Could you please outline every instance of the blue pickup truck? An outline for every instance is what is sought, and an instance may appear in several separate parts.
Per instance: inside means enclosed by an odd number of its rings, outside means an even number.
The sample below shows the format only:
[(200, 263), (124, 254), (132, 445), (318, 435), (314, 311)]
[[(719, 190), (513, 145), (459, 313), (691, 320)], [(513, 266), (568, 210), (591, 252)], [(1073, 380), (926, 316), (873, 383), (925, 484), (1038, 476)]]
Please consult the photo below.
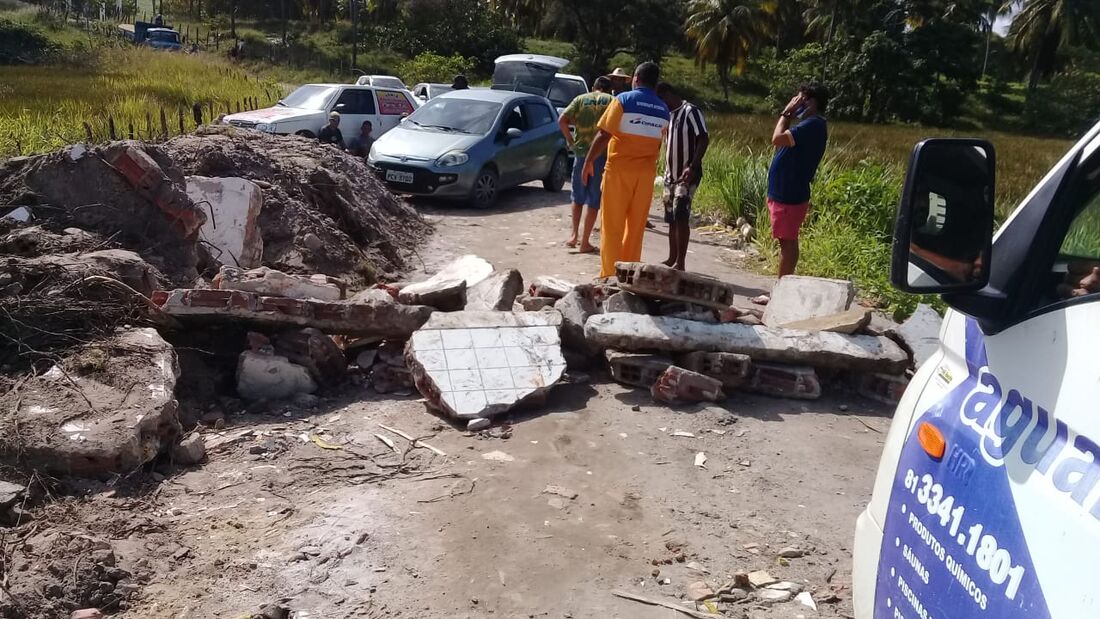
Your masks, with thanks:
[(159, 25), (149, 22), (137, 22), (133, 24), (122, 24), (118, 26), (119, 31), (122, 36), (137, 45), (146, 45), (155, 49), (175, 51), (181, 48), (180, 33), (167, 25)]

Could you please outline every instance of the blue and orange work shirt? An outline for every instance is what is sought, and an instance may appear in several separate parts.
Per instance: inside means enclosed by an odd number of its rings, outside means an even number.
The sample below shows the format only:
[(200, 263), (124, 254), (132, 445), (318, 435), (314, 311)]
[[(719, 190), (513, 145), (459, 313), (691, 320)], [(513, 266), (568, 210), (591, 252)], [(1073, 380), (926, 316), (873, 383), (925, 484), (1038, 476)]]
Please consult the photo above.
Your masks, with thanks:
[(645, 173), (655, 172), (655, 165), (669, 121), (670, 115), (667, 105), (649, 88), (641, 87), (619, 95), (609, 104), (599, 122), (598, 127), (612, 136), (609, 144), (606, 170)]

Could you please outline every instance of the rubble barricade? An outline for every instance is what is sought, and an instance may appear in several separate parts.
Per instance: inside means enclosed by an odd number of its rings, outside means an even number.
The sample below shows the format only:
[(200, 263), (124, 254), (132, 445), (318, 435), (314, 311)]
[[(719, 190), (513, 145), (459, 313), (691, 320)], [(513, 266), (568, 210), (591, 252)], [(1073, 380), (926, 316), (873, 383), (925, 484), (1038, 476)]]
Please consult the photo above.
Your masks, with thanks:
[(735, 299), (735, 286), (706, 275), (674, 269), (663, 265), (634, 262), (617, 262), (616, 267), (616, 277), (621, 288), (626, 291), (643, 296), (699, 305), (722, 311), (732, 305)]

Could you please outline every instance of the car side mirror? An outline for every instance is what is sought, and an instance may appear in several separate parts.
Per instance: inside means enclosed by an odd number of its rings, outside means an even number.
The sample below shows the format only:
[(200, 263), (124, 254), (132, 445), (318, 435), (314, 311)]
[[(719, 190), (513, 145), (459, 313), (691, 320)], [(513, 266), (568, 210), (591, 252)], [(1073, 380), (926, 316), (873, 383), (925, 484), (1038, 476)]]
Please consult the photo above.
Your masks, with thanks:
[(962, 292), (979, 290), (988, 284), (994, 220), (995, 149), (988, 141), (973, 139), (934, 139), (919, 142), (912, 152), (895, 224), (891, 274), (892, 283), (899, 290), (916, 293)]
[(514, 140), (522, 137), (523, 132), (519, 128), (511, 127), (506, 130), (504, 134), (506, 141)]
[(344, 103), (337, 103), (334, 108), (334, 110), (339, 111), (346, 109), (346, 104)]

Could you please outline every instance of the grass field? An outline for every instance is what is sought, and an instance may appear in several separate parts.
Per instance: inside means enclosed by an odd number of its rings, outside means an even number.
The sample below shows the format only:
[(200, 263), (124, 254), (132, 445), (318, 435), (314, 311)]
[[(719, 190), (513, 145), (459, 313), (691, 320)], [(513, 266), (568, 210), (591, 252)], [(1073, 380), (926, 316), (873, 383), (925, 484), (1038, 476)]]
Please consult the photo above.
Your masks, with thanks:
[[(902, 126), (874, 126), (837, 122), (830, 123), (829, 147), (813, 187), (813, 208), (803, 228), (799, 269), (801, 274), (851, 279), (857, 283), (860, 295), (899, 315), (907, 315), (921, 299), (895, 291), (889, 284), (890, 248), (895, 210), (899, 199), (909, 153), (916, 142), (927, 137), (957, 135), (953, 132), (931, 128)], [(758, 245), (764, 258), (761, 268), (774, 273), (778, 248), (771, 238), (766, 209), (767, 171), (773, 151), (769, 141), (774, 124), (773, 117), (711, 114), (707, 119), (713, 142), (704, 163), (705, 177), (696, 199), (697, 212), (710, 219), (730, 223), (743, 215), (758, 226)], [(1070, 146), (1070, 142), (991, 133), (980, 136), (992, 141), (997, 151), (997, 190), (998, 216), (1001, 221)]]
[(281, 97), (283, 88), (272, 82), (259, 80), (216, 57), (204, 54), (190, 55), (159, 52), (145, 48), (128, 47), (98, 49), (85, 66), (0, 66), (0, 157), (46, 151), (86, 139), (83, 123), (88, 122), (97, 141), (108, 136), (108, 117), (114, 118), (118, 138), (128, 137), (131, 124), (136, 138), (146, 138), (161, 135), (160, 110), (164, 109), (170, 134), (178, 134), (178, 112), (184, 111), (186, 129), (194, 128), (191, 106), (200, 102), (204, 108), (204, 118), (209, 119), (209, 105), (213, 104), (215, 114), (236, 109), (237, 103), (253, 97), (259, 105), (267, 105)]

